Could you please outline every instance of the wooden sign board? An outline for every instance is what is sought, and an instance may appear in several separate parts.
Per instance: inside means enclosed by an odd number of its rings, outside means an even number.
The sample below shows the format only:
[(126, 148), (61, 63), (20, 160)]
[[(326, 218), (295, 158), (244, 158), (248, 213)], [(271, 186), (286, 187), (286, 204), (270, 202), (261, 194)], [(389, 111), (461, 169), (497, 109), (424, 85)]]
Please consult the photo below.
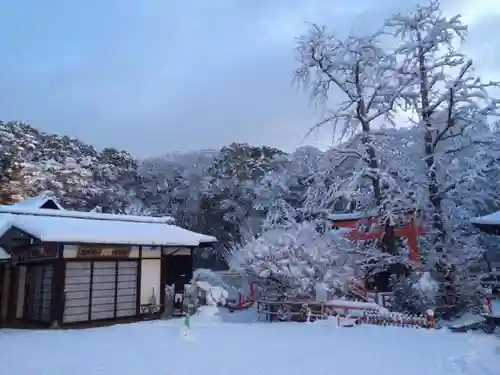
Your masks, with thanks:
[(104, 258), (102, 257), (111, 258), (128, 258), (131, 252), (131, 248), (119, 248), (103, 247), (105, 248), (99, 247), (89, 247), (79, 246), (78, 248), (76, 257), (81, 258)]
[(11, 260), (14, 262), (20, 262), (34, 260), (53, 259), (57, 258), (58, 253), (56, 248), (45, 247), (43, 245), (35, 246), (25, 250), (18, 253), (11, 254)]

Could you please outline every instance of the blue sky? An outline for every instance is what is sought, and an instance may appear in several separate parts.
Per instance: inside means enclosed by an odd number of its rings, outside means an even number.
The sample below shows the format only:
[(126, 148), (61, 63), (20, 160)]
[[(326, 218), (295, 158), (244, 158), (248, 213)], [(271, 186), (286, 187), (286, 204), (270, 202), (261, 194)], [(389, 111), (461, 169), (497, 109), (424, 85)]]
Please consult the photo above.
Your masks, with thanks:
[[(149, 156), (168, 152), (217, 147), (235, 141), (269, 144), (289, 150), (300, 145), (306, 132), (319, 116), (310, 105), (307, 96), (292, 87), (294, 37), (307, 29), (306, 21), (326, 23), (342, 32), (359, 31), (379, 25), (383, 17), (416, 4), (415, 0), (356, 0), (223, 0), (159, 1), (87, 0), (83, 1), (53, 0), (2, 0), (0, 19), (0, 120), (24, 120), (46, 132), (75, 136), (100, 148), (110, 146), (127, 149), (138, 156)], [(500, 43), (489, 31), (500, 19), (495, 0), (481, 0), (473, 4), (466, 0), (445, 1), (445, 8), (454, 13), (462, 12), (471, 26), (470, 54), (478, 59), (480, 73), (494, 77)], [(313, 138), (308, 143), (324, 144), (325, 138)]]

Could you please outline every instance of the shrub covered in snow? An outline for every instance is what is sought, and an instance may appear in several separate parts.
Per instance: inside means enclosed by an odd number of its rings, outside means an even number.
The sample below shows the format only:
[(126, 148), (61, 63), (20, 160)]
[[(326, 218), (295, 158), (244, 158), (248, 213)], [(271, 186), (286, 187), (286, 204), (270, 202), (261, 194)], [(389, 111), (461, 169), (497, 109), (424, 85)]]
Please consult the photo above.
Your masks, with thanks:
[(224, 282), (220, 275), (210, 270), (206, 269), (199, 269), (194, 272), (193, 277), (191, 283), (199, 289), (202, 290), (205, 296), (205, 303), (208, 305), (225, 305), (229, 296), (230, 292), (232, 288)]
[(450, 319), (457, 317), (466, 312), (481, 312), (486, 302), (487, 293), (481, 286), (476, 276), (465, 274), (462, 269), (462, 272), (456, 272), (452, 279), (443, 279), (439, 272), (433, 272), (432, 276), (430, 272), (411, 274), (409, 278), (393, 281), (393, 288), (394, 296), (393, 309), (396, 311), (406, 312), (416, 314), (423, 314), (427, 309), (431, 309), (435, 310), (439, 318)]
[(415, 273), (406, 278), (397, 280), (393, 280), (392, 287), (393, 287), (394, 297), (392, 308), (395, 311), (413, 314), (423, 314), (429, 309), (434, 309), (436, 296), (439, 287), (438, 284), (427, 271), (422, 273)]
[(231, 266), (262, 278), (272, 278), (280, 283), (288, 295), (307, 297), (315, 297), (317, 285), (322, 284), (334, 294), (341, 295), (347, 292), (347, 287), (354, 277), (354, 262), (356, 255), (356, 247), (343, 236), (344, 232), (335, 230), (319, 231), (315, 222), (304, 222), (300, 223), (293, 220), (288, 220), (276, 226), (263, 232), (261, 236), (250, 240), (234, 252), (231, 262)]

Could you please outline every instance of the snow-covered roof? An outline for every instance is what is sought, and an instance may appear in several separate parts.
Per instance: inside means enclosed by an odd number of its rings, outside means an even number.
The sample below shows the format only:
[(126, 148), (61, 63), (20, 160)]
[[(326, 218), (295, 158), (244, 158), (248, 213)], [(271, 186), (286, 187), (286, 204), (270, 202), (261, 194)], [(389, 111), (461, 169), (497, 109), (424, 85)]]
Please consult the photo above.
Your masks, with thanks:
[(4, 213), (19, 214), (38, 216), (65, 217), (73, 218), (118, 221), (136, 222), (147, 223), (171, 223), (175, 221), (172, 217), (168, 216), (160, 217), (129, 215), (111, 214), (96, 212), (86, 212), (67, 210), (39, 209), (19, 207), (15, 205), (11, 205), (7, 206), (0, 206), (0, 214)]
[(485, 225), (499, 225), (500, 227), (500, 211), (484, 216), (478, 217), (471, 219), (472, 224)]
[(6, 251), (6, 250), (1, 247), (0, 248), (0, 262), (3, 261), (7, 260), (11, 258), (9, 254)]
[(330, 233), (340, 236), (343, 236), (347, 234), (348, 233), (352, 232), (355, 229), (353, 228), (339, 228), (337, 229), (332, 229), (331, 228)]
[(28, 210), (12, 207), (0, 207), (0, 237), (11, 227), (15, 227), (45, 242), (88, 243), (111, 244), (174, 246), (198, 246), (203, 243), (217, 242), (216, 238), (190, 231), (180, 227), (169, 224), (170, 220), (165, 218), (146, 217), (70, 211), (61, 211), (48, 209)]
[(348, 213), (336, 213), (328, 214), (327, 218), (330, 220), (335, 221), (341, 221), (358, 220), (363, 218), (374, 217), (379, 216), (379, 214), (376, 210), (372, 210), (370, 211), (363, 211)]
[[(73, 217), (90, 218), (96, 218), (94, 214), (99, 213), (99, 219), (123, 220), (130, 221), (149, 222), (174, 223), (175, 219), (170, 216), (155, 217), (131, 215), (101, 214), (101, 206), (97, 206), (89, 212), (72, 211), (68, 210), (61, 206), (57, 199), (51, 191), (44, 191), (37, 196), (29, 198), (17, 203), (9, 205), (0, 205), (0, 211), (16, 213), (21, 212), (29, 212), (33, 214), (40, 212), (44, 215), (50, 214)], [(52, 203), (58, 209), (42, 208), (48, 203)]]
[(23, 209), (39, 209), (49, 202), (52, 202), (58, 210), (65, 210), (59, 203), (55, 197), (54, 197), (52, 192), (46, 191), (48, 192), (43, 192), (37, 196), (29, 198), (17, 203), (11, 205), (6, 207), (13, 207)]

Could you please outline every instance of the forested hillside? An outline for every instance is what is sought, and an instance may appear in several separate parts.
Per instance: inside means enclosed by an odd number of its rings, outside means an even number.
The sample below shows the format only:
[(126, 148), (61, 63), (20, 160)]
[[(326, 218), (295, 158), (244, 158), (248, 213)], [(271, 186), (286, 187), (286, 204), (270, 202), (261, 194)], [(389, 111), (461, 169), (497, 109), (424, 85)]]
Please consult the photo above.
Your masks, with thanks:
[[(198, 152), (169, 154), (145, 160), (138, 160), (125, 151), (110, 149), (98, 150), (76, 139), (65, 136), (46, 134), (27, 124), (16, 122), (0, 122), (0, 150), (2, 157), (0, 170), (2, 197), (5, 202), (35, 195), (46, 190), (53, 191), (65, 207), (81, 210), (90, 210), (98, 206), (105, 212), (162, 215), (173, 215), (181, 226), (217, 236), (221, 242), (220, 246), (225, 249), (241, 239), (244, 232), (258, 233), (261, 221), (265, 218), (268, 209), (278, 197), (299, 205), (305, 193), (306, 181), (317, 169), (322, 153), (315, 148), (303, 148), (290, 155), (271, 147), (254, 147), (244, 144), (232, 144), (217, 150), (202, 150)], [(211, 266), (216, 260), (205, 260)]]
[[(278, 211), (285, 205), (297, 210), (295, 215), (314, 217), (326, 212), (346, 212), (370, 207), (371, 194), (369, 184), (352, 182), (362, 170), (362, 161), (342, 149), (330, 149), (326, 153), (312, 147), (303, 147), (290, 154), (268, 147), (255, 147), (244, 144), (232, 144), (217, 150), (201, 150), (197, 152), (168, 154), (145, 160), (138, 160), (125, 151), (106, 149), (99, 151), (81, 141), (65, 136), (45, 134), (26, 124), (15, 122), (0, 123), (2, 163), (1, 168), (2, 189), (4, 202), (17, 194), (26, 198), (45, 190), (52, 190), (65, 206), (80, 210), (90, 210), (99, 205), (104, 212), (173, 215), (179, 224), (190, 229), (217, 236), (221, 240), (218, 251), (225, 251), (258, 234), (269, 219), (268, 214)], [(487, 150), (494, 146), (489, 143), (486, 150), (484, 145), (466, 145), (459, 155), (450, 157), (443, 180), (449, 202), (450, 225), (469, 228), (467, 218), (498, 209), (500, 189), (495, 182), (498, 175), (496, 154)], [(380, 133), (378, 149), (383, 151), (381, 157), (394, 188), (393, 202), (404, 201), (418, 208), (425, 200), (418, 195), (424, 195), (425, 169), (415, 161), (422, 151), (418, 128), (403, 128), (398, 130), (388, 129)], [(203, 265), (223, 267), (220, 260), (203, 253)], [(488, 127), (482, 127), (481, 134), (500, 143), (499, 135)], [(355, 138), (351, 148), (357, 143)]]

